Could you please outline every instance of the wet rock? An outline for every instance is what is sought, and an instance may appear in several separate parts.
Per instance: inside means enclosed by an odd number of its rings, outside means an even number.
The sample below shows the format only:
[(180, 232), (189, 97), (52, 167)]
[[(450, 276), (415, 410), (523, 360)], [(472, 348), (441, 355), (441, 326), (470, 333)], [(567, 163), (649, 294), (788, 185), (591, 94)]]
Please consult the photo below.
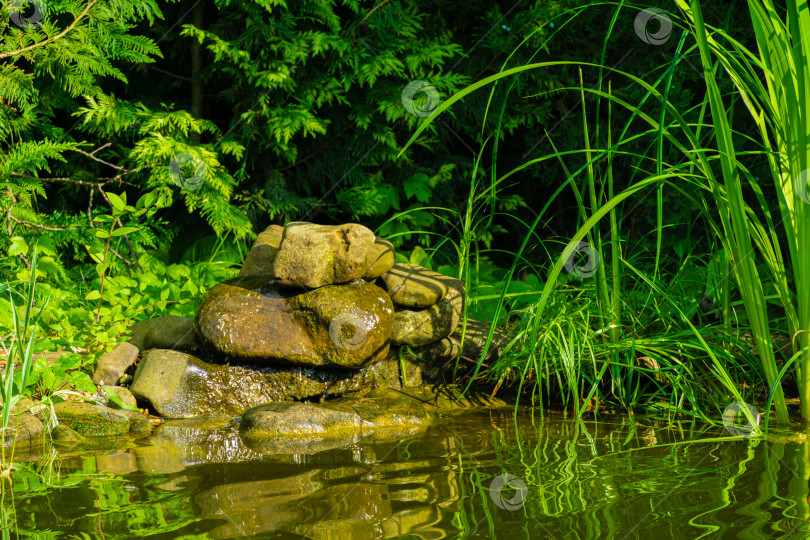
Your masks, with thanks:
[(60, 424), (63, 424), (85, 437), (96, 437), (119, 436), (129, 432), (130, 423), (126, 416), (120, 412), (100, 405), (80, 402), (62, 402), (54, 405), (54, 411)]
[(417, 265), (398, 263), (393, 266), (391, 270), (381, 276), (383, 282), (388, 293), (391, 297), (395, 304), (406, 307), (427, 307), (436, 303), (446, 295), (450, 286), (463, 287), (463, 282)]
[(260, 367), (249, 369), (245, 367), (211, 364), (184, 353), (167, 350), (151, 350), (140, 363), (130, 390), (139, 398), (151, 404), (152, 408), (164, 417), (185, 418), (212, 413), (238, 416), (247, 409), (270, 402), (284, 401), (368, 391), (377, 387), (397, 387), (399, 379), (398, 362), (387, 360), (359, 370), (287, 369)]
[(465, 293), (463, 283), (457, 279), (447, 282), (448, 290), (445, 296), (434, 305), (420, 310), (398, 309), (394, 315), (391, 342), (399, 345), (420, 346), (441, 340), (451, 335), (456, 329), (464, 311)]
[(69, 447), (74, 447), (86, 441), (85, 438), (73, 429), (63, 424), (59, 424), (50, 431), (50, 436), (52, 441), (60, 446)]
[(257, 276), (270, 276), (274, 275), (274, 262), (281, 243), (284, 228), (278, 225), (272, 225), (260, 233), (257, 237), (254, 243), (244, 261), (238, 277)]
[(461, 386), (452, 384), (446, 385), (426, 385), (396, 390), (386, 389), (379, 389), (369, 394), (369, 399), (391, 399), (395, 398), (406, 401), (413, 400), (424, 406), (428, 414), (442, 416), (457, 414), (462, 414), (472, 409), (481, 408), (494, 409), (502, 407), (514, 407), (514, 405), (476, 389), (470, 389), (465, 393)]
[(132, 408), (136, 408), (136, 398), (128, 389), (118, 386), (107, 386), (106, 388), (113, 392), (117, 399), (121, 401), (121, 405), (118, 404), (115, 399), (109, 398), (103, 405), (123, 413), (126, 412), (131, 412)]
[(26, 450), (40, 443), (44, 433), (44, 425), (42, 421), (31, 413), (23, 413), (10, 416), (8, 425), (9, 429), (5, 433), (3, 439), (5, 447), (11, 447), (20, 448)]
[(137, 435), (147, 435), (151, 433), (152, 425), (148, 417), (144, 414), (138, 411), (129, 411), (127, 417), (130, 422), (130, 426), (129, 433)]
[(103, 382), (110, 385), (116, 384), (130, 366), (133, 365), (140, 351), (138, 347), (128, 342), (122, 342), (117, 345), (110, 352), (103, 354), (100, 358), (92, 376), (92, 381), (96, 384)]
[(370, 230), (359, 224), (346, 224), (335, 226), (319, 225), (294, 221), (285, 227), (281, 244), (273, 264), (274, 276), (282, 285), (315, 288), (338, 283), (345, 283), (362, 278), (366, 270), (366, 257), (376, 238)]
[(365, 397), (371, 392), (377, 389), (397, 389), (405, 387), (418, 386), (423, 384), (423, 367), (427, 367), (424, 362), (410, 354), (405, 353), (400, 347), (393, 346), (389, 351), (385, 359), (372, 365), (367, 368), (375, 371), (375, 383), (356, 392), (346, 392), (339, 394), (346, 397)]
[(388, 241), (377, 236), (375, 242), (370, 248), (366, 256), (366, 270), (363, 277), (366, 279), (374, 279), (388, 272), (395, 265), (395, 253), (393, 245)]
[(243, 360), (316, 366), (358, 368), (385, 357), (392, 327), (393, 305), (389, 297), (381, 288), (362, 280), (339, 286), (326, 286), (301, 294), (262, 278), (239, 278), (218, 284), (208, 292), (197, 313), (196, 321), (200, 337), (212, 348), (226, 356)]
[(240, 426), (240, 433), (244, 439), (265, 439), (277, 437), (299, 438), (304, 437), (339, 437), (348, 434), (357, 434), (380, 433), (405, 430), (412, 427), (424, 426), (428, 423), (429, 417), (424, 407), (414, 399), (381, 398), (369, 399), (342, 398), (317, 404), (313, 403), (273, 403), (260, 406), (244, 412)]
[[(132, 336), (128, 342), (134, 345), (140, 350), (146, 350), (154, 348), (189, 350), (194, 350), (198, 346), (193, 319), (179, 316), (161, 316), (136, 323), (131, 330)], [(109, 384), (114, 384), (116, 381), (102, 379)]]

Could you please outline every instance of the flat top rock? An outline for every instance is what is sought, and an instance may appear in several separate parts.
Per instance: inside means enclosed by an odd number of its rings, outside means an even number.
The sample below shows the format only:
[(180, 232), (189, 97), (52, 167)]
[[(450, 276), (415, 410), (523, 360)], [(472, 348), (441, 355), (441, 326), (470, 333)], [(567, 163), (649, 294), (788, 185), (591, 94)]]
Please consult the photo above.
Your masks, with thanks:
[(416, 400), (407, 398), (382, 397), (380, 398), (342, 398), (321, 403), (273, 403), (253, 408), (244, 413), (240, 427), (240, 433), (249, 438), (290, 437), (294, 438), (315, 436), (324, 437), (340, 436), (348, 432), (358, 434), (362, 433), (400, 430), (428, 423), (429, 416), (423, 405)]
[[(127, 342), (142, 350), (157, 348), (170, 348), (187, 350), (195, 348), (197, 344), (196, 336), (191, 318), (179, 316), (160, 316), (135, 323), (131, 331), (132, 336)], [(104, 379), (107, 384), (114, 384), (115, 381)]]
[(273, 274), (276, 280), (283, 285), (315, 288), (338, 283), (345, 283), (362, 278), (367, 269), (366, 257), (376, 238), (372, 231), (361, 225), (353, 223), (333, 226), (299, 222), (295, 222), (285, 225), (280, 247), (273, 263)]

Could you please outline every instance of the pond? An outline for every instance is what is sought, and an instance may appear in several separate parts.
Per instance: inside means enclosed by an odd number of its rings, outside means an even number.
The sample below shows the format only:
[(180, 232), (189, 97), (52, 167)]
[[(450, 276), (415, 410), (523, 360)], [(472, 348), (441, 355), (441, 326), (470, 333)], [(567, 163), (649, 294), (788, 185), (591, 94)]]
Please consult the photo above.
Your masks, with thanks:
[(302, 538), (306, 539), (445, 538), (805, 538), (808, 530), (808, 481), (810, 449), (801, 432), (779, 438), (729, 440), (724, 430), (686, 423), (675, 426), (649, 419), (618, 416), (580, 422), (555, 414), (496, 409), (443, 418), (420, 435), (400, 440), (364, 440), (337, 445), (308, 444), (281, 454), (242, 445), (233, 422), (208, 431), (183, 423), (165, 423), (153, 438), (132, 441), (124, 448), (63, 454), (53, 451), (16, 469), (12, 488), (6, 485), (2, 506), (6, 536), (113, 538)]

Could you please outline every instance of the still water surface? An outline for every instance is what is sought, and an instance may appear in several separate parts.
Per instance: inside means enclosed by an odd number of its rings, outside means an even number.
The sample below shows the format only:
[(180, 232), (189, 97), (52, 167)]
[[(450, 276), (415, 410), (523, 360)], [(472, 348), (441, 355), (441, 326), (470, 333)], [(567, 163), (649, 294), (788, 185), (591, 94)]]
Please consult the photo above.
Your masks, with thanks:
[(579, 422), (548, 413), (543, 417), (509, 411), (480, 411), (441, 420), (422, 434), (403, 439), (292, 447), (245, 448), (232, 424), (214, 431), (164, 424), (152, 440), (132, 441), (127, 448), (90, 453), (52, 453), (15, 471), (13, 488), (5, 490), (2, 507), (11, 537), (118, 538), (282, 538), (346, 540), (388, 538), (438, 539), (447, 538), (645, 538), (807, 538), (810, 534), (808, 502), (810, 447), (801, 434), (762, 440), (710, 440), (727, 435), (722, 429), (695, 429), (690, 423), (674, 427), (642, 418), (614, 417)]

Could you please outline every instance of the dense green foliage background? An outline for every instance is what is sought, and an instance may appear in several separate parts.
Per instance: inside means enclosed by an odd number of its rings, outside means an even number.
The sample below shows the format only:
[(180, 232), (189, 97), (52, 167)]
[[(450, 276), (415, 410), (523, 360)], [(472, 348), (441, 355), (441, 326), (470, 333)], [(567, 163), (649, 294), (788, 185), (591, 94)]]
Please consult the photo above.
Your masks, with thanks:
[[(35, 0), (4, 5), (0, 22), (0, 208), (2, 212), (0, 271), (8, 282), (27, 279), (35, 246), (41, 278), (37, 296), (51, 298), (41, 321), (54, 346), (97, 352), (122, 338), (131, 322), (159, 314), (193, 315), (195, 301), (210, 286), (234, 274), (255, 235), (270, 224), (299, 220), (332, 223), (359, 221), (392, 240), (402, 257), (451, 273), (459, 269), (459, 235), (475, 255), (472, 315), (486, 319), (498, 314), (487, 301), (487, 283), (496, 293), (527, 226), (570, 172), (584, 166), (581, 86), (609, 90), (630, 104), (644, 101), (644, 89), (613, 73), (572, 62), (600, 63), (654, 82), (669, 69), (682, 30), (677, 22), (670, 40), (655, 48), (639, 39), (633, 24), (641, 6), (625, 6), (611, 26), (615, 4), (559, 0), (516, 3), (509, 1), (380, 0), (228, 1)], [(693, 305), (704, 292), (713, 267), (714, 242), (692, 200), (669, 188), (660, 192), (667, 214), (661, 264), (655, 264), (656, 196), (654, 189), (620, 207), (623, 255), (640, 267), (680, 278), (677, 294)], [(526, 252), (510, 291), (529, 294), (544, 281), (543, 270), (583, 222), (574, 194), (568, 189), (553, 201), (552, 212)], [(475, 82), (509, 67), (550, 60), (571, 60), (571, 64), (529, 71), (467, 97), (436, 121), (398, 158), (398, 152), (424, 118), (409, 111), (402, 89), (413, 81), (425, 81), (444, 99)], [(691, 121), (699, 119), (705, 92), (702, 72), (688, 61), (679, 64), (667, 99)], [(655, 170), (653, 141), (641, 137), (624, 148), (633, 158), (612, 165), (617, 191)], [(530, 160), (553, 153), (557, 148), (572, 152), (527, 168), (473, 204), (488, 217), (471, 228), (463, 225), (472, 187)], [(705, 6), (709, 23), (724, 28), (748, 28), (748, 15), (729, 0)], [(610, 113), (613, 126), (632, 121), (629, 111), (588, 110), (586, 125), (596, 147), (603, 143)], [(633, 322), (646, 329), (669, 330), (659, 307)], [(649, 291), (634, 293), (632, 285), (623, 300), (636, 308), (650, 300)], [(9, 299), (0, 296), (0, 328), (11, 328)], [(423, 92), (415, 96), (417, 108), (434, 106)], [(665, 147), (663, 161), (679, 161), (677, 149)], [(593, 284), (568, 281), (593, 298)], [(685, 184), (683, 193), (695, 193), (699, 188)], [(520, 295), (509, 305), (526, 306)], [(737, 38), (751, 40), (750, 29)]]

